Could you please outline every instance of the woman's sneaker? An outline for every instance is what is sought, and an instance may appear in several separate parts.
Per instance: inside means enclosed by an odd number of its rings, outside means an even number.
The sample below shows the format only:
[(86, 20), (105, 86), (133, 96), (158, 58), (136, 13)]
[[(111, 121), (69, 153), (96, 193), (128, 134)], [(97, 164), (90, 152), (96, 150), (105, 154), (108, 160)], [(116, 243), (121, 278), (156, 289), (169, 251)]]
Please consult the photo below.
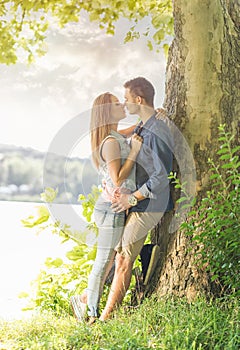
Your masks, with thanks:
[(85, 318), (87, 308), (87, 304), (82, 302), (81, 301), (81, 296), (79, 295), (75, 295), (77, 296), (72, 296), (70, 299), (70, 304), (72, 308), (74, 314), (77, 320), (83, 322)]

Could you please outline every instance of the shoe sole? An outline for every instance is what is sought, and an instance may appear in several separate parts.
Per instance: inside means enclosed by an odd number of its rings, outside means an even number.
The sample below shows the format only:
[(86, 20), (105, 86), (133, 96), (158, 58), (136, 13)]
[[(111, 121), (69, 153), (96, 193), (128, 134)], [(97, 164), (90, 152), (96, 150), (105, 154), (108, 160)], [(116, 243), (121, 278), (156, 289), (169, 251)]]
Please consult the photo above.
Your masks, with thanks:
[(152, 250), (151, 257), (150, 259), (148, 268), (146, 274), (143, 284), (145, 287), (151, 278), (153, 274), (155, 268), (160, 257), (160, 247), (157, 245), (155, 245)]

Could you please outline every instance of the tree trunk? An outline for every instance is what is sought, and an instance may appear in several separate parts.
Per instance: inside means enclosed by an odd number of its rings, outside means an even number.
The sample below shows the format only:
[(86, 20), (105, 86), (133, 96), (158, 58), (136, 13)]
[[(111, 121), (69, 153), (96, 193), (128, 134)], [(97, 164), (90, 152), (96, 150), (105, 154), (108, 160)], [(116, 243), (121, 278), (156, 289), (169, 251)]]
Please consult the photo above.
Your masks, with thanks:
[[(220, 123), (225, 123), (228, 131), (236, 135), (239, 128), (238, 122), (240, 105), (239, 90), (239, 71), (237, 67), (239, 63), (240, 53), (237, 43), (239, 39), (239, 24), (237, 20), (237, 12), (239, 8), (237, 1), (217, 0), (191, 0), (174, 0), (173, 5), (173, 12), (175, 23), (175, 37), (170, 48), (166, 76), (166, 90), (165, 107), (174, 122), (186, 139), (192, 152), (196, 167), (197, 196), (201, 197), (207, 187), (209, 168), (207, 161), (210, 156), (213, 160), (217, 150), (218, 128)], [(161, 261), (153, 279), (150, 289), (157, 288), (158, 295), (173, 294), (179, 296), (185, 296), (190, 300), (203, 293), (208, 294), (214, 291), (208, 275), (194, 265), (194, 252), (197, 247), (189, 252), (189, 247), (194, 244), (178, 229), (173, 233), (169, 233), (169, 225), (173, 215), (169, 213), (164, 216), (162, 224), (157, 227), (152, 235), (153, 242), (159, 244), (162, 249)], [(175, 165), (179, 172), (178, 177), (182, 176), (180, 167)]]

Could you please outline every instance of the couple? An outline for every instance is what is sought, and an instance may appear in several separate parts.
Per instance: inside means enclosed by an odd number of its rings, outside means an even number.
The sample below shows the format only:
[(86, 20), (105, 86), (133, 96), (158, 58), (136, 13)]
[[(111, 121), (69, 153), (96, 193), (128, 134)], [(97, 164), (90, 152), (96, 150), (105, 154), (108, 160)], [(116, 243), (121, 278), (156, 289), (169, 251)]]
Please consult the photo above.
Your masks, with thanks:
[[(148, 233), (160, 220), (166, 210), (172, 209), (172, 203), (170, 195), (168, 176), (172, 168), (172, 140), (167, 124), (162, 120), (156, 118), (156, 113), (153, 102), (155, 93), (153, 85), (143, 77), (139, 77), (124, 83), (125, 93), (125, 105), (130, 114), (138, 115), (141, 120), (139, 124), (118, 132), (118, 122), (125, 117), (124, 107), (115, 96), (109, 93), (105, 93), (96, 98), (93, 105), (91, 119), (91, 143), (93, 160), (99, 172), (103, 177), (103, 191), (96, 204), (94, 210), (95, 220), (99, 230), (97, 254), (92, 270), (89, 276), (87, 290), (81, 295), (71, 297), (71, 304), (76, 318), (82, 321), (88, 308), (89, 324), (93, 323), (99, 316), (98, 307), (104, 284), (115, 258), (115, 272), (106, 305), (99, 319), (103, 321), (107, 320), (115, 308), (120, 305), (130, 285), (133, 265), (143, 246)], [(131, 147), (126, 139), (131, 135)]]

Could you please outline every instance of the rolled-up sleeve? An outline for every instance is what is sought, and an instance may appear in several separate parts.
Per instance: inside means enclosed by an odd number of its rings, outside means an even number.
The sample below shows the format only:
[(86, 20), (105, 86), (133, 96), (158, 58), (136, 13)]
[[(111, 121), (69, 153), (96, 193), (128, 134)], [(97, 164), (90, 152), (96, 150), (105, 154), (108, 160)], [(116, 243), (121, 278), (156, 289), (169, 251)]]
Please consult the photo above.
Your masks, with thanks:
[(146, 183), (145, 184), (138, 189), (138, 190), (142, 195), (143, 197), (148, 198), (155, 199), (157, 198), (156, 195), (149, 190)]

